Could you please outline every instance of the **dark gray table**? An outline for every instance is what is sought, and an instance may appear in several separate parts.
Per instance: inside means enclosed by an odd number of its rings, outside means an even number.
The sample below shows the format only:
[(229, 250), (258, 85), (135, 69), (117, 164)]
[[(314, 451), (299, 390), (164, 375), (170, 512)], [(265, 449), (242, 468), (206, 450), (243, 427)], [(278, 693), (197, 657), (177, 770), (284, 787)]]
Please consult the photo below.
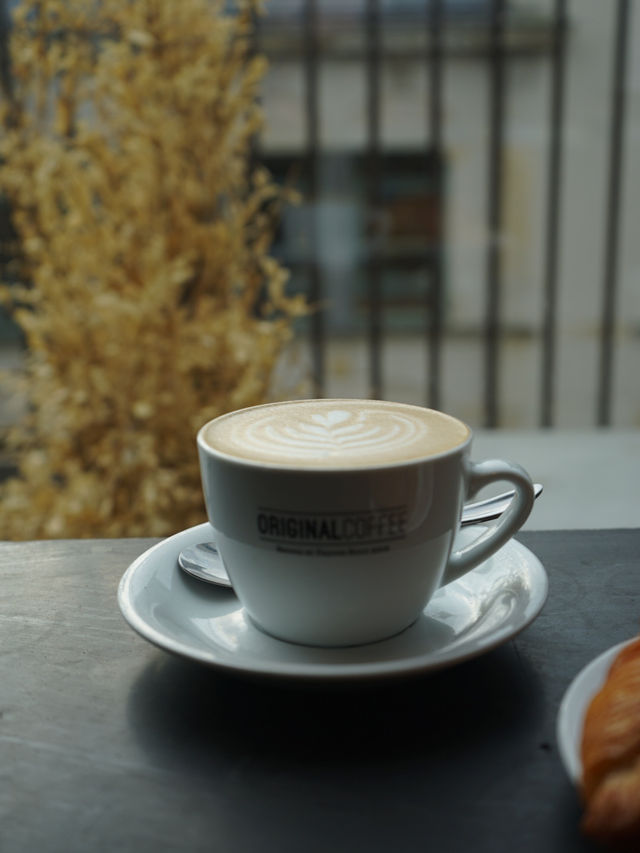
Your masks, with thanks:
[(636, 633), (640, 624), (640, 530), (528, 533), (518, 537), (543, 561), (550, 578), (550, 596), (541, 616), (516, 639), (485, 656), (436, 674), (408, 681), (336, 688), (245, 681), (167, 655), (138, 638), (122, 619), (116, 601), (117, 583), (128, 565), (152, 540), (84, 541), (0, 544), (0, 850), (4, 853), (35, 851), (238, 851), (290, 853), (381, 851), (564, 853), (593, 850), (578, 834), (579, 803), (560, 763), (555, 738), (556, 715), (564, 690), (583, 665), (604, 649)]

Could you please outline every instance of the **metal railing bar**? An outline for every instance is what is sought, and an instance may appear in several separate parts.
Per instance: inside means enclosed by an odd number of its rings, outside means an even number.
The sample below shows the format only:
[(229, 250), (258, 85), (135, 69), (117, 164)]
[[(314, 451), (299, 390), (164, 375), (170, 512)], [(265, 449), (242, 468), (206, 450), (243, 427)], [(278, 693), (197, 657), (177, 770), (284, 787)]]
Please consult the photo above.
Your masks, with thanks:
[(631, 9), (629, 0), (618, 0), (613, 45), (612, 105), (608, 171), (608, 184), (606, 210), (604, 271), (600, 339), (600, 356), (596, 421), (598, 426), (609, 426), (611, 422), (612, 394), (614, 367), (614, 355), (613, 351), (618, 283), (618, 261), (620, 210), (622, 179), (624, 131), (626, 114), (625, 103), (625, 87), (628, 59), (628, 35)]
[[(366, 0), (365, 12), (366, 44), (367, 116), (366, 186), (368, 217), (368, 238), (369, 250), (378, 250), (379, 230), (378, 215), (380, 196), (380, 126), (381, 120), (380, 111), (381, 37), (379, 0)], [(374, 399), (382, 397), (382, 316), (381, 293), (381, 272), (379, 264), (374, 261), (368, 265), (369, 325), (369, 396)]]
[[(442, 150), (443, 124), (442, 94), (443, 90), (443, 0), (427, 0), (427, 21), (428, 31), (429, 93), (429, 142), (435, 157), (435, 166), (433, 170), (435, 195), (440, 205), (444, 204), (441, 155)], [(427, 288), (428, 348), (427, 401), (432, 408), (441, 408), (441, 363), (443, 300), (443, 211), (439, 210), (437, 216), (433, 255)]]
[(560, 241), (560, 213), (562, 178), (562, 157), (565, 99), (565, 64), (567, 25), (567, 0), (555, 0), (551, 63), (550, 130), (549, 159), (547, 185), (547, 208), (545, 242), (545, 258), (543, 294), (542, 363), (540, 411), (540, 425), (545, 428), (554, 425), (558, 292), (558, 261)]
[(319, 190), (319, 90), (318, 11), (317, 0), (306, 0), (304, 9), (303, 24), (306, 141), (305, 162), (307, 181), (306, 193), (309, 212), (309, 297), (314, 309), (310, 319), (311, 327), (312, 375), (311, 379), (314, 396), (320, 397), (324, 396), (325, 380), (325, 325), (323, 299), (323, 288), (318, 256), (317, 209)]
[(13, 76), (12, 74), (9, 41), (11, 30), (11, 21), (6, 0), (0, 0), (0, 88), (7, 102), (13, 105), (14, 95)]
[(487, 215), (488, 237), (486, 268), (486, 293), (484, 391), (485, 427), (493, 428), (499, 425), (499, 352), (501, 285), (501, 234), (502, 210), (504, 123), (505, 80), (504, 67), (504, 30), (505, 0), (492, 0), (489, 19), (489, 130)]

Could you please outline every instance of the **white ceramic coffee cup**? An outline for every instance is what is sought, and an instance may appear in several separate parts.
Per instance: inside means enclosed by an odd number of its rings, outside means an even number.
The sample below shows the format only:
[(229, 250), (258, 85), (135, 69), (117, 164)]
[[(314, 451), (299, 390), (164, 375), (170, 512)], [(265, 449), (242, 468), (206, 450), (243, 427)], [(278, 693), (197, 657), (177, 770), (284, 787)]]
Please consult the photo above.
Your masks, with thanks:
[[(312, 465), (292, 455), (275, 461), (238, 455), (211, 443), (211, 421), (199, 431), (197, 440), (205, 502), (222, 560), (247, 615), (259, 628), (280, 639), (309, 645), (342, 646), (374, 642), (401, 632), (416, 620), (438, 588), (461, 577), (498, 550), (524, 523), (534, 503), (533, 483), (525, 470), (514, 463), (496, 459), (477, 463), (470, 461), (471, 430), (459, 421), (444, 415), (458, 431), (454, 447), (405, 459), (375, 462), (375, 446), (366, 459), (334, 465), (330, 458)], [(494, 526), (484, 530), (472, 544), (459, 551), (451, 552), (464, 500), (493, 481), (509, 481), (516, 491), (512, 502)], [(296, 402), (244, 409), (261, 419), (273, 416), (274, 406), (288, 406), (295, 415)], [(340, 412), (343, 405), (372, 407), (371, 401), (317, 401)], [(382, 404), (412, 417), (426, 410), (399, 404)], [(242, 411), (221, 416), (225, 420), (242, 415)]]

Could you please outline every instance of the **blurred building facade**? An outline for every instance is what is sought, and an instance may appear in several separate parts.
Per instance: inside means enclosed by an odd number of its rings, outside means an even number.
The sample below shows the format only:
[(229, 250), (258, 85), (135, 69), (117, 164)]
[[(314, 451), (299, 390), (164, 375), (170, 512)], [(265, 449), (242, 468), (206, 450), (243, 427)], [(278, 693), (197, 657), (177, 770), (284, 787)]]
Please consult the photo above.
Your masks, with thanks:
[[(553, 107), (561, 95), (556, 191), (553, 392), (555, 426), (592, 426), (596, 420), (596, 389), (601, 377), (603, 307), (612, 272), (607, 263), (612, 145), (616, 145), (613, 110), (619, 5), (589, 0), (573, 4), (536, 0), (524, 3), (387, 1), (270, 0), (259, 43), (271, 61), (263, 98), (267, 117), (262, 151), (282, 176), (288, 162), (299, 165), (302, 191), (309, 190), (309, 158), (315, 172), (310, 200), (287, 214), (278, 245), (299, 286), (305, 288), (304, 267), (313, 251), (319, 260), (327, 356), (323, 380), (326, 393), (369, 393), (370, 284), (366, 269), (376, 259), (382, 395), (424, 402), (430, 367), (428, 338), (434, 256), (440, 265), (440, 404), (477, 424), (483, 421), (490, 252), (499, 271), (499, 302), (494, 304), (498, 354), (493, 378), (501, 400), (499, 426), (534, 426), (540, 423), (540, 386), (549, 339), (543, 326), (548, 312), (549, 240)], [(640, 398), (637, 366), (640, 355), (640, 244), (634, 236), (640, 193), (640, 162), (635, 141), (640, 131), (640, 21), (631, 4), (626, 11), (627, 43), (623, 83), (622, 171), (615, 242), (615, 367), (606, 380), (614, 385), (609, 422), (624, 426), (640, 425)], [(438, 128), (434, 131), (433, 52), (438, 54)], [(498, 158), (494, 157), (496, 109), (500, 109)], [(492, 192), (498, 192), (498, 222), (492, 219)], [(434, 43), (434, 6), (439, 6), (438, 43)], [(372, 149), (377, 160), (373, 179), (369, 170)], [(370, 204), (371, 181), (376, 182), (376, 203)], [(308, 245), (312, 219), (316, 246)]]

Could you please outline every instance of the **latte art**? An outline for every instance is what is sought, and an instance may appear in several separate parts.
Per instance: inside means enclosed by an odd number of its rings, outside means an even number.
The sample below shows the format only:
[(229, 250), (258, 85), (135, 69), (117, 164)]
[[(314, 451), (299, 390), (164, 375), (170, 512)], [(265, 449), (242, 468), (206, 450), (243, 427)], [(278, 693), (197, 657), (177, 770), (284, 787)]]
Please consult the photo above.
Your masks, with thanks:
[(299, 458), (323, 458), (355, 454), (369, 453), (374, 449), (392, 452), (401, 451), (427, 433), (426, 425), (395, 412), (388, 412), (382, 418), (378, 412), (373, 417), (368, 412), (352, 413), (338, 408), (331, 409), (325, 414), (312, 414), (310, 420), (282, 424), (276, 416), (272, 415), (265, 420), (252, 424), (244, 433), (243, 438), (248, 452), (261, 453), (266, 448), (280, 456), (285, 454)]
[(275, 404), (242, 410), (215, 420), (207, 426), (203, 436), (208, 445), (228, 455), (269, 463), (309, 467), (355, 467), (373, 464), (385, 464), (432, 455), (457, 447), (469, 438), (469, 430), (464, 424), (442, 413), (410, 405), (364, 400), (312, 400)]

